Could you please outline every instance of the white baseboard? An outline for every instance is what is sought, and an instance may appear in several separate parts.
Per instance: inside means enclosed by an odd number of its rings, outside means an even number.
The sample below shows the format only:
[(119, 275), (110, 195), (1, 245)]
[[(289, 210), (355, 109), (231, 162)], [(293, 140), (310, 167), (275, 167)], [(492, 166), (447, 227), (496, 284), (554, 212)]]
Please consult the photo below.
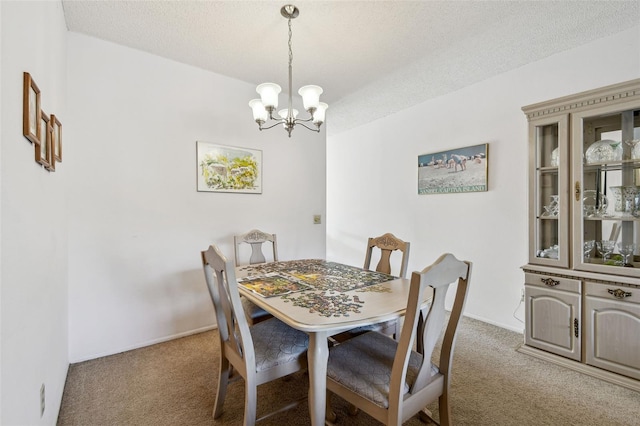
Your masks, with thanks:
[[(154, 339), (142, 343), (126, 347), (113, 351), (89, 355), (79, 358), (70, 360), (69, 363), (73, 364), (120, 353), (141, 348), (196, 334), (215, 329), (217, 329), (217, 325), (211, 325), (203, 327)], [(502, 328), (522, 334), (524, 333), (524, 329), (520, 329), (503, 324), (481, 317), (471, 314), (464, 313), (463, 315), (467, 317), (493, 325)]]
[(86, 361), (125, 352), (160, 343), (196, 334), (215, 329), (217, 329), (217, 324), (211, 325), (183, 332), (174, 334), (151, 340), (127, 347), (122, 348), (118, 350), (94, 354), (76, 359), (70, 360), (69, 363), (72, 364)]
[(471, 314), (463, 313), (463, 317), (464, 316), (480, 321), (496, 326), (502, 328), (522, 334), (524, 334), (524, 324), (523, 324), (522, 328), (513, 327), (508, 325), (503, 324), (478, 316)]

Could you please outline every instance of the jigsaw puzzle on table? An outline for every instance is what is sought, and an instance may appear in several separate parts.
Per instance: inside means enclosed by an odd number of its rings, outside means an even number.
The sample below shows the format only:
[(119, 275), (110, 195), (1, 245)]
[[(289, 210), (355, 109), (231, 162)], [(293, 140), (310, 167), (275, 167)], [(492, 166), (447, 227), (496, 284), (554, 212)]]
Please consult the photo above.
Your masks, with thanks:
[(389, 288), (381, 285), (374, 285), (367, 287), (356, 290), (358, 292), (369, 292), (386, 293), (390, 293), (393, 291)]
[(329, 290), (339, 292), (345, 292), (370, 286), (392, 280), (393, 276), (360, 268), (317, 259), (303, 260), (276, 262), (247, 266), (239, 269), (248, 270), (249, 276), (262, 275), (270, 273), (276, 273), (290, 275), (300, 280), (318, 290)]
[[(252, 265), (240, 267), (239, 270), (247, 272), (248, 277), (239, 280), (240, 284), (261, 295), (278, 296), (294, 305), (326, 317), (347, 317), (352, 313), (360, 313), (360, 309), (364, 303), (358, 295), (352, 296), (343, 293), (353, 290), (360, 292), (391, 292), (388, 288), (376, 284), (394, 280), (393, 276), (373, 271), (368, 271), (361, 268), (316, 259), (306, 260), (284, 261)], [(279, 276), (277, 281), (265, 283), (265, 278), (271, 276)], [(252, 283), (260, 287), (259, 291), (254, 288), (247, 287), (247, 283)], [(304, 291), (298, 295), (290, 294), (296, 291)]]
[(311, 288), (305, 284), (281, 275), (273, 273), (269, 273), (264, 275), (239, 279), (238, 283), (242, 286), (261, 296), (266, 297), (280, 296), (286, 294)]
[(298, 296), (285, 295), (281, 298), (293, 302), (293, 305), (304, 308), (308, 308), (310, 313), (317, 313), (322, 316), (329, 317), (333, 316), (338, 317), (343, 316), (348, 317), (350, 312), (355, 313), (360, 313), (360, 309), (364, 303), (356, 296), (351, 297), (345, 294), (328, 295), (323, 293), (304, 293)]

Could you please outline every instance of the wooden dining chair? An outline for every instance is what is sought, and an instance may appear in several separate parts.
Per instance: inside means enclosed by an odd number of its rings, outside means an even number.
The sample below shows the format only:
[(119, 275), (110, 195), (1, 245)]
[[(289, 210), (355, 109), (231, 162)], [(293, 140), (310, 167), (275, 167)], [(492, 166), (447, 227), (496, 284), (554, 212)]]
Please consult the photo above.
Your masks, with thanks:
[[(378, 332), (367, 332), (330, 349), (327, 373), (327, 405), (330, 406), (330, 393), (336, 394), (386, 425), (399, 425), (418, 413), (426, 417), (423, 407), (439, 398), (440, 425), (451, 425), (451, 410), (449, 402), (451, 367), (457, 327), (464, 307), (472, 266), (470, 262), (457, 260), (452, 254), (444, 254), (437, 259), (435, 263), (423, 270), (412, 274), (404, 326), (402, 330), (399, 342)], [(449, 285), (454, 282), (458, 282), (453, 307), (448, 319), (444, 309), (445, 298)], [(431, 362), (433, 350), (443, 330), (445, 330), (438, 365)], [(429, 306), (421, 309), (421, 302), (430, 290), (434, 293)], [(327, 409), (327, 420), (335, 422), (335, 413)], [(412, 349), (415, 342), (416, 350)]]
[[(392, 271), (390, 258), (394, 251), (399, 251), (402, 255), (400, 261), (400, 267), (398, 277), (405, 278), (408, 265), (410, 243), (402, 240), (389, 233), (385, 233), (383, 236), (368, 238), (367, 246), (364, 265), (364, 269), (370, 270), (371, 263), (374, 249), (379, 249), (379, 260), (375, 270), (386, 274), (393, 275)], [(377, 331), (394, 337), (398, 335), (401, 321), (397, 319), (355, 328), (344, 332), (332, 337), (333, 341), (342, 342), (368, 331)]]
[[(271, 234), (255, 229), (243, 234), (234, 236), (234, 247), (235, 261), (237, 266), (245, 264), (256, 264), (268, 262), (264, 254), (263, 247), (266, 244), (271, 244), (272, 252), (271, 259), (278, 262), (277, 243), (276, 234)], [(252, 325), (273, 317), (267, 312), (253, 303), (243, 297), (241, 298), (249, 324)], [(251, 246), (251, 254), (248, 263), (244, 263), (240, 261), (240, 255), (241, 247), (247, 244)]]
[[(217, 391), (213, 413), (213, 418), (219, 418), (222, 414), (226, 392), (232, 373), (243, 378), (245, 382), (245, 398), (244, 425), (254, 425), (256, 421), (257, 386), (307, 368), (306, 354), (308, 345), (308, 335), (285, 324), (276, 318), (272, 318), (252, 326), (248, 324), (241, 304), (234, 264), (226, 259), (216, 246), (210, 246), (207, 251), (201, 252), (205, 279), (213, 302), (217, 323), (220, 342), (220, 358)], [(298, 404), (299, 400), (288, 406), (261, 417), (259, 420)]]
[[(234, 236), (235, 258), (236, 265), (239, 266), (245, 264), (256, 264), (268, 262), (263, 251), (263, 246), (270, 243), (272, 250), (271, 260), (278, 261), (277, 242), (276, 234), (271, 234), (255, 229), (254, 229), (244, 234)], [(249, 244), (251, 248), (251, 254), (248, 262), (240, 262), (240, 250), (242, 245)]]
[[(369, 270), (370, 268), (374, 248), (380, 249), (380, 258), (376, 267), (376, 271), (405, 278), (408, 265), (410, 243), (402, 240), (390, 233), (386, 233), (378, 237), (373, 237), (368, 239), (364, 268)], [(398, 251), (402, 254), (399, 273), (396, 275), (392, 273), (390, 257), (394, 251)]]

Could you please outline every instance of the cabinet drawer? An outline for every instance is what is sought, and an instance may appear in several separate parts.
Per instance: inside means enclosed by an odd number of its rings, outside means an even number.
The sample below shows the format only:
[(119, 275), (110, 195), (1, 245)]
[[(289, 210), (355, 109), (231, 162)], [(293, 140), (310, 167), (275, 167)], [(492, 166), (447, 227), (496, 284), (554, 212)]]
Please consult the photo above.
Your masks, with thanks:
[(580, 293), (580, 287), (581, 281), (575, 279), (543, 275), (544, 274), (525, 273), (525, 284), (538, 287), (551, 288), (576, 293)]
[(627, 287), (619, 285), (590, 282), (586, 282), (586, 295), (610, 300), (615, 300), (632, 303), (640, 304), (640, 288)]

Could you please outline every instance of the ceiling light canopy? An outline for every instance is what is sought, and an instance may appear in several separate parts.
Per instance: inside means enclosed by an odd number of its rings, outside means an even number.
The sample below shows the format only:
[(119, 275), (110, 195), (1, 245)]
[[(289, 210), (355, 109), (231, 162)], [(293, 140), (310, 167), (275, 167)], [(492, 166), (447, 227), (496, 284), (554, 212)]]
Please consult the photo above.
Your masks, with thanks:
[[(288, 80), (288, 108), (276, 112), (280, 118), (273, 117), (278, 105), (278, 96), (282, 89), (277, 83), (263, 83), (257, 86), (256, 92), (260, 95), (260, 99), (253, 99), (248, 103), (253, 112), (253, 117), (261, 130), (272, 128), (282, 123), (290, 138), (295, 125), (299, 124), (310, 130), (318, 132), (325, 119), (325, 113), (328, 105), (320, 101), (320, 95), (324, 92), (321, 87), (314, 85), (307, 85), (300, 88), (298, 94), (302, 97), (304, 110), (311, 116), (305, 119), (297, 118), (298, 111), (292, 108), (292, 65), (293, 61), (291, 20), (296, 18), (299, 14), (298, 8), (293, 5), (286, 5), (281, 8), (281, 13), (288, 21), (288, 45), (289, 49)], [(268, 127), (262, 127), (268, 120), (276, 122)], [(310, 127), (303, 123), (312, 122), (315, 128)]]

